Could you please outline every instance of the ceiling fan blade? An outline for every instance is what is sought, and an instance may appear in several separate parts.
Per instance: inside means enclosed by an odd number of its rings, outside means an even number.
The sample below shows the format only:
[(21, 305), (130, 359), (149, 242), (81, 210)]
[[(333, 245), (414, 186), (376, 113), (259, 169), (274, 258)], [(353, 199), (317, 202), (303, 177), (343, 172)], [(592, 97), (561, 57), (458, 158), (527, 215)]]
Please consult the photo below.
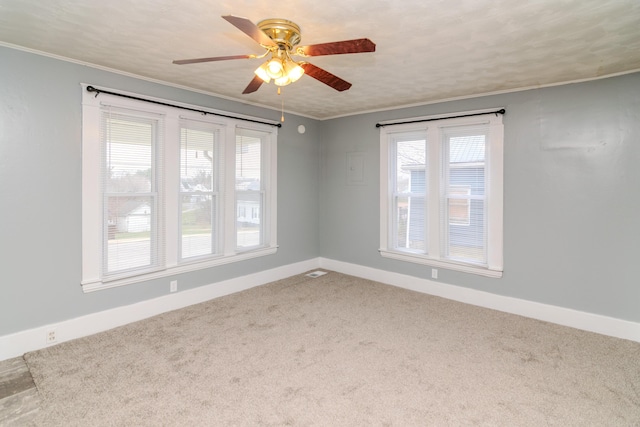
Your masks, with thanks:
[(251, 59), (257, 57), (254, 55), (234, 55), (232, 56), (227, 56), (211, 57), (191, 59), (179, 60), (174, 60), (172, 63), (182, 65), (187, 64), (207, 62), (219, 61), (239, 59)]
[(245, 94), (253, 93), (259, 89), (263, 82), (263, 81), (260, 77), (256, 76), (254, 76), (254, 77), (247, 87), (246, 87), (242, 93)]
[(327, 71), (312, 64), (308, 63), (300, 63), (300, 65), (304, 70), (306, 74), (327, 85), (333, 88), (338, 91), (344, 91), (349, 89), (352, 85), (352, 84), (332, 74)]
[(252, 22), (246, 18), (230, 15), (222, 16), (223, 20), (224, 19), (246, 34), (260, 44), (266, 46), (277, 46), (277, 44), (269, 37), (256, 25)]
[(340, 41), (299, 47), (295, 50), (302, 55), (311, 56), (331, 55), (370, 52), (374, 52), (376, 45), (370, 40), (366, 38), (359, 39)]

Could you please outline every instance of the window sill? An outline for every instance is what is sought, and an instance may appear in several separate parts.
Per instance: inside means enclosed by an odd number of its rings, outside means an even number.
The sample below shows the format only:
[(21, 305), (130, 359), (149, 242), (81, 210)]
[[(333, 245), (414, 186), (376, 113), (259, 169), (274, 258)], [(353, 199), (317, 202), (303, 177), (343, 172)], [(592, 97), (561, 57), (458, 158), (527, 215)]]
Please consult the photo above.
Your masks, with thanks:
[(492, 278), (501, 278), (503, 274), (503, 270), (497, 270), (479, 266), (475, 266), (467, 264), (462, 264), (430, 258), (424, 255), (391, 251), (384, 249), (378, 249), (382, 257), (425, 265), (433, 267), (449, 269), (450, 270), (479, 275)]
[(86, 293), (137, 283), (203, 269), (246, 260), (263, 256), (274, 254), (277, 252), (277, 246), (273, 246), (221, 257), (205, 261), (182, 264), (160, 270), (129, 277), (108, 279), (83, 281), (81, 284), (83, 292)]

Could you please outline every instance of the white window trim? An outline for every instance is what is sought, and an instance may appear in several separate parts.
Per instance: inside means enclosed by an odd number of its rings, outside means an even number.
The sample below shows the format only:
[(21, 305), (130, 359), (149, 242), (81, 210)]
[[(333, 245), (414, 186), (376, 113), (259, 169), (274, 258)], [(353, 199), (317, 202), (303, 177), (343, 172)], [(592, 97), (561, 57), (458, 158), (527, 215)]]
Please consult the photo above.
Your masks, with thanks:
[[(241, 116), (237, 119), (213, 116), (205, 116), (212, 122), (224, 126), (227, 140), (235, 142), (235, 128), (250, 129), (268, 133), (264, 165), (267, 169), (265, 176), (267, 192), (265, 224), (264, 229), (266, 245), (239, 252), (235, 245), (235, 150), (225, 150), (225, 193), (223, 238), (224, 248), (222, 255), (202, 260), (178, 262), (178, 203), (179, 167), (177, 159), (180, 147), (179, 124), (181, 117), (202, 120), (202, 114), (167, 106), (162, 106), (101, 93), (97, 96), (86, 91), (87, 84), (82, 84), (83, 101), (82, 158), (82, 290), (88, 292), (131, 284), (246, 260), (277, 253), (277, 128), (268, 124), (246, 122), (240, 119), (263, 120), (247, 116)], [(100, 108), (103, 103), (119, 107), (153, 112), (165, 115), (165, 154), (164, 159), (165, 210), (163, 214), (166, 221), (165, 234), (165, 264), (162, 270), (124, 277), (102, 278), (102, 210), (100, 173), (83, 173), (87, 171), (101, 171), (100, 130)], [(219, 114), (226, 114), (218, 110), (157, 98), (146, 97), (151, 100)], [(139, 96), (133, 93), (120, 92), (126, 95)]]
[[(406, 121), (418, 121), (417, 123), (395, 124), (382, 122), (380, 133), (380, 253), (382, 257), (403, 261), (495, 278), (500, 278), (503, 274), (503, 135), (502, 115), (492, 114), (494, 110), (479, 110), (456, 113), (456, 116), (475, 114), (476, 116), (453, 119), (446, 119), (447, 115), (437, 115), (412, 118)], [(490, 146), (487, 160), (488, 180), (491, 184), (486, 190), (486, 198), (488, 206), (487, 266), (476, 266), (472, 264), (465, 264), (439, 258), (440, 249), (438, 237), (429, 239), (429, 255), (394, 250), (390, 239), (392, 223), (391, 218), (390, 195), (392, 191), (390, 176), (390, 134), (402, 132), (422, 132), (438, 127), (437, 119), (448, 120), (448, 125), (470, 125), (489, 122), (490, 128)], [(440, 170), (440, 144), (435, 144), (428, 159), (430, 166)], [(429, 224), (429, 230), (437, 229), (436, 215), (438, 207), (434, 204), (430, 204), (429, 218), (435, 224)], [(439, 194), (438, 188), (430, 188), (430, 194)], [(430, 120), (427, 122), (418, 122), (421, 120)]]

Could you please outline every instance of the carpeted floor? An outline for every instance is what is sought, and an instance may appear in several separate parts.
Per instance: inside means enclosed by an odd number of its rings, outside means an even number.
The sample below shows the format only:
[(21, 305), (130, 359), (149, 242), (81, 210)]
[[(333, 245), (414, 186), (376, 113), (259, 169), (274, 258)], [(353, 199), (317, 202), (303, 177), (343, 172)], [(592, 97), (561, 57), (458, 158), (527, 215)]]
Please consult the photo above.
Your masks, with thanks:
[(44, 403), (34, 425), (76, 426), (315, 425), (323, 426), (410, 425), (598, 426), (640, 426), (640, 343), (612, 338), (446, 300), (345, 275), (332, 272), (317, 278), (296, 276), (98, 334), (24, 355)]

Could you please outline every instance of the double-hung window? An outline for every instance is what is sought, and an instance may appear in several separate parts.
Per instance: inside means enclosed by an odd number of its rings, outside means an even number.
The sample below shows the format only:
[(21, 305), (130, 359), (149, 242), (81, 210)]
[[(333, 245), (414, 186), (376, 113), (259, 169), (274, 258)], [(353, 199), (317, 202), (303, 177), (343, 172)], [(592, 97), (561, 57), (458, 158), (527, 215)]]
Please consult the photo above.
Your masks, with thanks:
[[(382, 126), (380, 135), (381, 147), (381, 201), (380, 254), (385, 257), (500, 278), (503, 270), (502, 247), (502, 210), (503, 128), (501, 115), (475, 112), (473, 116), (447, 119), (435, 117), (412, 119), (412, 123)], [(465, 116), (472, 113), (460, 113)]]
[(237, 224), (236, 243), (238, 250), (245, 250), (262, 246), (265, 242), (270, 240), (269, 230), (264, 228), (264, 218), (267, 199), (268, 177), (263, 166), (266, 147), (265, 134), (247, 129), (239, 129), (236, 135), (235, 177), (236, 211)]
[(113, 107), (107, 105), (102, 108), (100, 116), (100, 157), (101, 167), (92, 171), (99, 174), (102, 207), (100, 221), (103, 225), (105, 237), (101, 240), (102, 266), (104, 276), (114, 275), (124, 275), (137, 271), (151, 272), (158, 269), (163, 265), (164, 255), (163, 250), (164, 242), (160, 212), (162, 208), (161, 204), (163, 160), (164, 119), (162, 115), (140, 111)]
[(179, 260), (184, 261), (206, 257), (220, 253), (220, 245), (219, 238), (223, 225), (221, 221), (221, 191), (222, 153), (221, 140), (224, 128), (218, 124), (182, 118), (180, 122), (180, 158), (179, 211), (180, 215), (179, 230)]
[[(137, 282), (275, 253), (276, 249), (276, 144), (277, 132), (274, 126), (217, 116), (199, 113), (180, 108), (119, 97), (104, 93), (96, 96), (83, 91), (83, 194), (82, 203), (83, 261), (82, 282), (85, 292)], [(183, 105), (195, 109), (203, 108)]]

